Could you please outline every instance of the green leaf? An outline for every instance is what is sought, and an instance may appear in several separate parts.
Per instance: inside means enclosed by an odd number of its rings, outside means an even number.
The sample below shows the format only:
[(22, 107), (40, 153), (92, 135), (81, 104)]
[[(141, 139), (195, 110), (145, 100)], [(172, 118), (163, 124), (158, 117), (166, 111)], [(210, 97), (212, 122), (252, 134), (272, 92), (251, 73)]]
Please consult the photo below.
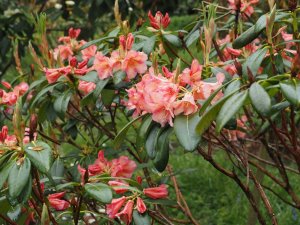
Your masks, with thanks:
[[(63, 161), (59, 158), (57, 158), (52, 165), (50, 171), (51, 176), (54, 177), (64, 177), (64, 166)], [(60, 180), (55, 180), (56, 183), (60, 182), (58, 181)]]
[(126, 76), (126, 72), (125, 72), (121, 70), (117, 71), (116, 73), (114, 73), (113, 77), (113, 81), (115, 85), (117, 85), (121, 83), (125, 78)]
[(227, 95), (231, 94), (231, 93), (239, 90), (241, 85), (241, 81), (238, 79), (236, 80), (235, 80), (227, 86), (224, 92), (224, 96), (228, 96)]
[(151, 224), (150, 219), (147, 213), (141, 214), (136, 210), (134, 210), (133, 213), (133, 219), (135, 224), (138, 225), (149, 225)]
[(50, 225), (50, 217), (49, 217), (47, 205), (44, 203), (43, 205), (41, 219), (41, 224), (46, 225)]
[(1, 169), (0, 174), (0, 189), (2, 189), (3, 185), (7, 179), (10, 172), (14, 164), (14, 161), (11, 161), (7, 163), (6, 166)]
[[(260, 35), (260, 34), (266, 27), (266, 15), (262, 15), (255, 24), (235, 39), (232, 44), (233, 48), (238, 49), (243, 47), (250, 43), (256, 38)], [(277, 15), (276, 14), (275, 21), (276, 22), (290, 15), (287, 13), (282, 13)]]
[(126, 137), (127, 132), (133, 123), (134, 123), (139, 120), (144, 116), (146, 115), (142, 115), (138, 117), (131, 121), (123, 127), (119, 133), (118, 133), (113, 142), (113, 145), (115, 149), (120, 148), (120, 147), (122, 143)]
[(79, 50), (81, 51), (82, 50), (91, 46), (92, 45), (94, 45), (105, 40), (112, 39), (116, 38), (115, 37), (107, 36), (109, 37), (105, 37), (94, 40), (86, 43), (82, 46), (81, 46)]
[(89, 72), (85, 75), (83, 76), (74, 76), (77, 78), (84, 81), (96, 83), (99, 79), (98, 77), (98, 73), (94, 70)]
[(17, 165), (17, 162), (14, 163), (13, 166), (10, 171), (8, 178), (8, 184), (9, 194), (13, 199), (17, 198), (27, 183), (29, 178), (31, 168), (31, 164), (29, 159), (26, 157), (21, 165)]
[(144, 43), (143, 48), (143, 52), (147, 54), (148, 55), (152, 52), (155, 46), (156, 38), (155, 34), (154, 36), (147, 38), (147, 39)]
[(26, 154), (28, 157), (40, 172), (47, 174), (49, 171), (51, 167), (52, 156), (52, 152), (50, 147), (49, 145), (45, 143), (40, 141), (37, 141), (33, 143), (29, 143), (29, 144), (25, 146), (25, 150)]
[(300, 104), (300, 81), (296, 80), (292, 79), (294, 80), (283, 81), (285, 82), (280, 82), (280, 87), (284, 96), (289, 102), (298, 107)]
[(185, 150), (190, 151), (194, 151), (201, 139), (201, 137), (196, 133), (195, 129), (200, 120), (199, 114), (195, 113), (196, 114), (185, 116), (186, 115), (182, 115), (176, 116), (176, 117), (174, 121), (174, 127), (175, 133), (179, 142), (184, 148)]
[(234, 92), (230, 94), (229, 94), (226, 96), (225, 96), (219, 100), (206, 111), (200, 119), (200, 120), (196, 127), (196, 133), (197, 133), (201, 136), (208, 128), (215, 119), (217, 117), (218, 113), (223, 105), (226, 101), (226, 100), (232, 96), (235, 92)]
[(265, 47), (265, 48), (260, 49), (256, 51), (246, 59), (246, 62), (245, 62), (242, 67), (243, 73), (247, 78), (248, 71), (248, 67), (249, 68), (254, 76), (258, 75), (257, 74), (257, 72), (268, 50), (269, 49)]
[(145, 144), (145, 148), (148, 155), (150, 159), (154, 159), (156, 155), (156, 144), (159, 136), (162, 130), (160, 126), (156, 124), (156, 125), (152, 127), (150, 131), (148, 136), (147, 137)]
[(61, 83), (52, 83), (54, 84), (50, 84), (45, 87), (39, 92), (38, 93), (31, 103), (30, 107), (34, 107), (38, 100), (49, 91), (51, 91), (59, 84)]
[(27, 202), (31, 195), (32, 189), (32, 180), (31, 175), (30, 175), (27, 183), (23, 189), (21, 193), (18, 197), (18, 201), (23, 204)]
[(230, 119), (235, 116), (235, 115), (240, 109), (243, 105), (248, 95), (248, 91), (243, 91), (239, 93), (234, 95), (227, 100), (222, 107), (216, 119), (216, 128), (217, 132), (220, 132), (221, 130)]
[(106, 106), (110, 106), (113, 101), (115, 97), (115, 91), (110, 89), (104, 89), (101, 94), (101, 99), (104, 105)]
[(271, 101), (270, 97), (263, 87), (262, 87), (257, 83), (256, 82), (252, 84), (249, 91), (249, 94), (252, 104), (256, 110), (258, 112), (262, 115), (264, 116), (268, 116), (270, 112), (271, 108)]
[(198, 29), (194, 31), (195, 32), (189, 33), (189, 34), (185, 39), (186, 46), (188, 47), (193, 44), (197, 39), (198, 41), (199, 36), (200, 38), (200, 33)]
[(143, 120), (139, 128), (138, 134), (136, 140), (137, 147), (140, 151), (144, 151), (143, 150), (145, 146), (145, 143), (151, 127), (155, 124), (154, 123), (151, 116), (149, 115), (147, 115)]
[(163, 172), (165, 169), (168, 163), (169, 159), (169, 136), (173, 130), (174, 129), (169, 128), (169, 129), (162, 131), (162, 132), (159, 137), (155, 146), (156, 150), (156, 154), (154, 159), (153, 162), (155, 167), (159, 172)]
[(111, 189), (108, 185), (101, 183), (86, 183), (84, 187), (85, 190), (88, 195), (96, 200), (101, 202), (104, 203), (110, 203), (112, 199), (112, 193)]
[(62, 118), (65, 113), (66, 113), (68, 106), (70, 100), (72, 95), (72, 91), (70, 90), (69, 90), (65, 92), (56, 99), (53, 106), (54, 106), (54, 109)]
[(178, 48), (182, 47), (182, 43), (179, 37), (172, 34), (164, 34), (163, 37), (164, 41), (166, 41), (173, 46)]
[[(221, 90), (225, 87), (232, 82), (237, 83), (235, 82), (240, 82), (240, 81), (236, 79), (233, 79), (228, 82), (222, 85), (215, 90), (204, 102), (201, 107), (199, 111), (199, 115), (201, 116), (206, 110), (209, 106), (212, 101), (215, 97), (220, 91)], [(229, 92), (228, 90), (228, 94), (230, 94)], [(231, 90), (234, 91), (236, 90)], [(226, 94), (227, 96), (227, 93)]]

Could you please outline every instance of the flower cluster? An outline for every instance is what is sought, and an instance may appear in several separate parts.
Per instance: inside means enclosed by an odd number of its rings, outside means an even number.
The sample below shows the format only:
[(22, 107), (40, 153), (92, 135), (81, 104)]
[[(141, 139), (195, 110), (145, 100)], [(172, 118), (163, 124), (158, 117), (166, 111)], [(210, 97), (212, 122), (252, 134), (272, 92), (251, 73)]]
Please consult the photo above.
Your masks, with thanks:
[[(59, 68), (43, 68), (43, 70), (49, 83), (54, 83), (62, 76), (68, 77), (68, 75), (77, 75), (84, 76), (89, 72), (94, 70), (98, 73), (98, 77), (102, 80), (113, 76), (114, 73), (120, 70), (126, 72), (126, 80), (130, 80), (136, 77), (137, 74), (142, 74), (146, 72), (147, 68), (146, 62), (148, 58), (145, 53), (132, 50), (132, 46), (134, 42), (134, 38), (132, 34), (122, 35), (119, 38), (119, 48), (111, 53), (110, 57), (97, 50), (97, 46), (93, 45), (87, 47), (82, 50), (79, 49), (86, 43), (84, 40), (78, 41), (76, 39), (80, 33), (80, 29), (76, 29), (70, 28), (69, 32), (69, 36), (59, 38), (59, 41), (64, 43), (56, 48), (53, 53), (54, 59), (61, 64), (67, 62), (67, 65)], [(96, 86), (96, 83), (80, 80), (79, 81), (78, 89), (86, 94), (94, 90)], [(93, 62), (89, 68), (87, 64), (90, 60)], [(81, 61), (77, 60), (81, 57)]]
[[(132, 219), (132, 215), (134, 207), (134, 204), (138, 212), (142, 214), (147, 210), (146, 206), (142, 198), (137, 195), (127, 197), (123, 196), (121, 198), (113, 199), (111, 203), (107, 205), (107, 214), (108, 214), (110, 218), (116, 218), (116, 217), (120, 218), (123, 222), (127, 224), (127, 225), (131, 223)], [(148, 188), (143, 189), (143, 194), (148, 197), (154, 199), (158, 199), (167, 198), (168, 194), (168, 191), (166, 185), (162, 184), (161, 186)], [(121, 210), (122, 206), (124, 208)]]
[[(154, 69), (150, 68), (147, 74), (142, 77), (142, 80), (133, 87), (127, 90), (129, 99), (127, 103), (128, 109), (135, 109), (134, 116), (146, 113), (152, 114), (152, 119), (164, 126), (168, 123), (173, 126), (173, 117), (180, 114), (189, 115), (195, 113), (202, 105), (196, 101), (207, 99), (211, 94), (215, 90), (221, 85), (224, 79), (224, 74), (219, 73), (216, 77), (216, 82), (207, 82), (201, 79), (202, 71), (202, 67), (197, 60), (193, 60), (191, 67), (183, 70), (183, 72), (176, 77), (176, 71), (171, 72), (165, 67), (162, 68), (163, 76), (161, 73), (155, 74)], [(216, 96), (215, 101), (222, 96), (222, 92)]]
[(13, 88), (12, 87), (10, 83), (3, 81), (1, 83), (8, 91), (3, 90), (5, 89), (0, 89), (0, 104), (11, 106), (15, 105), (19, 97), (20, 97), (28, 90), (29, 86), (27, 83), (23, 82), (17, 85)]

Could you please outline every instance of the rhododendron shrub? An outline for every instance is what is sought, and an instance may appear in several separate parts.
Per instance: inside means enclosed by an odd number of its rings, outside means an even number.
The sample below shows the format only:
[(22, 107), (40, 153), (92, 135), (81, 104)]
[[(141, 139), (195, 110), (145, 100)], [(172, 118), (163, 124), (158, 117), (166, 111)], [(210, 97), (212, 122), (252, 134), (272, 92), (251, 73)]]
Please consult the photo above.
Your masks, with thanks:
[[(182, 192), (176, 178), (176, 169), (169, 162), (169, 157), (179, 145), (186, 153), (201, 156), (215, 168), (237, 184), (245, 194), (251, 206), (248, 221), (257, 218), (260, 224), (278, 224), (277, 213), (269, 199), (269, 194), (274, 194), (286, 203), (298, 209), (300, 204), (293, 177), (299, 174), (300, 168), (299, 138), (300, 72), (298, 7), (294, 1), (289, 1), (287, 10), (279, 10), (273, 1), (268, 1), (269, 10), (255, 10), (260, 1), (229, 0), (227, 7), (204, 3), (200, 13), (199, 21), (177, 31), (169, 30), (172, 20), (168, 13), (148, 11), (147, 18), (149, 26), (142, 25), (140, 20), (137, 27), (130, 27), (128, 21), (121, 21), (117, 0), (114, 11), (118, 26), (96, 40), (81, 40), (81, 29), (72, 27), (54, 41), (48, 36), (46, 22), (37, 18), (34, 46), (29, 45), (28, 49), (32, 59), (31, 76), (21, 73), (20, 80), (2, 79), (0, 86), (0, 107), (2, 120), (0, 124), (0, 184), (1, 191), (0, 206), (0, 219), (7, 224), (40, 224), (159, 224), (198, 224), (184, 198), (188, 193)], [(227, 164), (223, 166), (214, 156), (223, 151)], [(263, 175), (275, 184), (270, 187), (264, 183)], [(16, 53), (15, 60), (20, 62)], [(12, 210), (16, 216), (12, 218)]]

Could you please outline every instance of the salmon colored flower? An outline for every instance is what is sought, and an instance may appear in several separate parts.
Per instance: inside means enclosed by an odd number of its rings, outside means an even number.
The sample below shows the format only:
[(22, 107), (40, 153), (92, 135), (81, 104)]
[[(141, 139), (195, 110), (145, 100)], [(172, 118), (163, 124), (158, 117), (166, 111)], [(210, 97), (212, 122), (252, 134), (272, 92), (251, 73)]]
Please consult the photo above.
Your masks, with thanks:
[(125, 182), (125, 181), (119, 180), (121, 181), (109, 181), (108, 183), (113, 189), (117, 194), (122, 194), (128, 191), (129, 190), (125, 187), (130, 185), (127, 185), (129, 184)]
[(121, 69), (126, 72), (128, 80), (134, 79), (137, 74), (142, 74), (146, 72), (147, 68), (146, 62), (148, 58), (146, 54), (142, 52), (138, 52), (133, 50), (130, 50), (125, 56), (124, 60), (122, 62)]
[(88, 47), (82, 50), (81, 49), (82, 59), (85, 60), (89, 60), (90, 58), (95, 56), (97, 50), (97, 46), (93, 45), (92, 45)]
[(122, 207), (126, 201), (126, 197), (125, 196), (121, 196), (123, 197), (117, 199), (113, 199), (111, 203), (106, 206), (107, 213), (110, 219), (111, 218), (115, 218), (116, 216), (116, 215)]
[(81, 80), (79, 80), (78, 90), (82, 91), (85, 94), (87, 94), (91, 92), (96, 88), (96, 84), (95, 83)]
[(98, 52), (95, 56), (93, 68), (94, 69), (97, 71), (99, 78), (103, 80), (104, 79), (109, 78), (107, 77), (113, 76), (112, 64), (109, 58), (103, 55), (102, 53)]
[(143, 191), (144, 194), (148, 197), (154, 199), (166, 198), (168, 196), (168, 192), (167, 188), (165, 184), (161, 184), (161, 185), (157, 187), (145, 188)]
[(21, 83), (15, 86), (13, 91), (16, 95), (21, 96), (25, 94), (25, 92), (27, 92), (29, 88), (29, 85), (25, 82), (21, 82)]
[(160, 29), (165, 28), (163, 29), (167, 28), (170, 23), (170, 18), (167, 12), (164, 17), (163, 15), (160, 11), (156, 12), (155, 16), (155, 18), (152, 14), (150, 10), (148, 13), (148, 15), (150, 22), (151, 26), (156, 29)]
[(185, 115), (189, 115), (194, 113), (198, 110), (198, 106), (196, 104), (193, 96), (192, 93), (186, 93), (182, 99), (175, 102), (174, 103), (173, 105), (174, 109), (174, 114), (177, 115), (181, 114), (182, 113)]
[(125, 224), (126, 222), (126, 225), (129, 225), (131, 223), (132, 219), (133, 208), (134, 204), (133, 200), (128, 200), (126, 204), (122, 211), (116, 214), (116, 216), (120, 218)]
[(195, 59), (192, 61), (191, 68), (187, 68), (183, 70), (182, 74), (180, 75), (179, 76), (180, 85), (184, 86), (184, 85), (188, 84), (192, 86), (197, 82), (198, 82), (201, 80), (202, 68), (203, 68), (202, 65), (199, 64), (198, 60)]
[(60, 77), (64, 75), (64, 76), (68, 75), (71, 71), (71, 67), (69, 66), (66, 67), (58, 68), (49, 69), (51, 68), (44, 68), (43, 71), (45, 72), (46, 78), (47, 79), (49, 84), (56, 82)]
[(0, 102), (0, 104), (10, 105), (11, 106), (15, 104), (17, 102), (18, 96), (17, 94), (13, 92), (8, 92), (7, 94), (4, 90), (2, 93), (3, 94), (2, 98)]
[(111, 175), (115, 177), (131, 178), (132, 175), (137, 166), (135, 162), (131, 160), (126, 156), (120, 156), (120, 157), (111, 161)]
[(57, 48), (54, 49), (53, 56), (55, 60), (58, 60), (59, 59), (63, 61), (71, 58), (74, 54), (71, 46), (69, 45), (58, 45)]
[(137, 211), (142, 214), (143, 213), (147, 210), (146, 206), (143, 200), (139, 197), (137, 197)]
[(61, 211), (66, 209), (70, 206), (69, 202), (66, 202), (68, 201), (61, 199), (64, 197), (65, 193), (66, 192), (59, 192), (61, 193), (50, 194), (48, 197), (49, 203), (51, 207), (58, 211)]

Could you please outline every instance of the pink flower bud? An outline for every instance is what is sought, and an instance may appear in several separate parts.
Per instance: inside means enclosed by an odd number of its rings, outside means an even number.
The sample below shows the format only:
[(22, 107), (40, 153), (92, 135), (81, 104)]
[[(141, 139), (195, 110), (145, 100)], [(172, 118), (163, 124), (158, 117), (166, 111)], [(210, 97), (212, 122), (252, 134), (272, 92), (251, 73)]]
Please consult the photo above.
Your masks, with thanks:
[(77, 29), (71, 28), (69, 30), (69, 37), (75, 39), (78, 37), (81, 31), (81, 29)]
[(141, 176), (137, 176), (136, 179), (136, 181), (140, 184), (142, 184), (142, 177)]
[(143, 190), (144, 194), (148, 197), (154, 199), (166, 198), (168, 196), (168, 192), (167, 188), (165, 184), (163, 184), (158, 187), (146, 188)]
[(126, 48), (126, 39), (124, 35), (121, 35), (119, 38), (119, 44), (122, 48), (123, 49), (125, 50)]
[(69, 62), (70, 66), (72, 67), (76, 67), (78, 62), (77, 61), (76, 57), (72, 57)]
[(111, 203), (107, 205), (107, 213), (109, 217), (110, 218), (115, 218), (117, 213), (118, 213), (121, 208), (125, 202), (126, 201), (126, 197), (125, 196), (121, 196), (123, 197), (117, 199), (113, 199)]
[(130, 33), (127, 35), (126, 46), (126, 50), (130, 50), (131, 49), (134, 42), (134, 37), (132, 33)]
[(137, 208), (138, 212), (142, 214), (143, 213), (147, 210), (146, 206), (142, 199), (139, 197), (137, 197)]
[(125, 223), (127, 224), (125, 225), (129, 225), (131, 223), (132, 219), (133, 208), (134, 202), (132, 200), (128, 200), (126, 204), (122, 211), (115, 215), (118, 217)]
[(167, 28), (170, 23), (170, 18), (167, 12), (165, 15), (164, 17), (163, 15), (159, 10), (155, 15), (155, 17), (153, 17), (152, 13), (151, 15), (151, 10), (150, 12), (149, 10), (148, 15), (150, 22), (151, 26), (156, 29)]
[(2, 98), (4, 94), (4, 92), (1, 88), (0, 90), (0, 98)]
[(128, 189), (124, 186), (129, 186), (128, 184), (123, 181), (109, 181), (108, 183), (113, 189), (117, 194), (122, 194), (128, 191)]
[(10, 89), (12, 88), (10, 84), (9, 83), (5, 81), (1, 81), (1, 83), (5, 88)]
[(65, 200), (60, 199), (65, 195), (65, 192), (59, 192), (61, 193), (50, 194), (48, 197), (49, 203), (51, 207), (58, 211), (61, 211), (66, 209), (70, 206), (69, 202), (68, 202)]

